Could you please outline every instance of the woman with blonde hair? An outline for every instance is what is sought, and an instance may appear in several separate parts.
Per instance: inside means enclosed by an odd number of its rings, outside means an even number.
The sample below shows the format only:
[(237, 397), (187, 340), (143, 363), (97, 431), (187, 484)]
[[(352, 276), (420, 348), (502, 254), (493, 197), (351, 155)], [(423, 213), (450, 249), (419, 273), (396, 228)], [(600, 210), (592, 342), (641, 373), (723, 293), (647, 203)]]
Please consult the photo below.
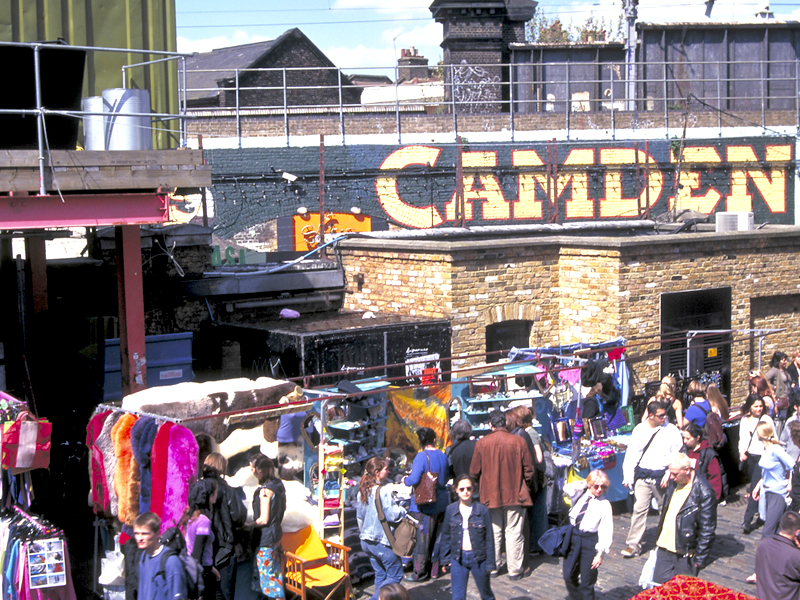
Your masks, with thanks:
[(723, 422), (728, 420), (730, 416), (728, 404), (723, 395), (716, 384), (712, 383), (706, 387), (706, 397), (712, 407), (712, 410), (718, 414)]
[(573, 530), (568, 550), (563, 563), (562, 572), (570, 598), (593, 599), (595, 595), (594, 587), (597, 580), (599, 567), (603, 561), (603, 556), (609, 552), (613, 539), (613, 526), (612, 507), (610, 501), (605, 498), (605, 494), (610, 486), (610, 481), (606, 473), (600, 470), (592, 470), (585, 481), (564, 485), (564, 493), (570, 497), (572, 504), (569, 517)]
[[(756, 427), (756, 434), (764, 446), (765, 450), (759, 461), (759, 466), (762, 471), (762, 477), (753, 490), (752, 496), (759, 504), (759, 512), (764, 524), (762, 535), (762, 540), (777, 533), (780, 520), (787, 508), (786, 499), (789, 493), (789, 476), (795, 463), (786, 452), (777, 438), (772, 424), (763, 422)], [(746, 580), (750, 583), (754, 583), (756, 578), (754, 573)]]
[[(668, 418), (669, 422), (675, 424), (679, 429), (682, 428), (685, 422), (683, 412), (683, 406), (680, 400), (676, 398), (675, 393), (677, 382), (674, 376), (668, 375), (662, 378), (659, 389), (654, 396), (648, 400), (648, 404), (651, 400), (657, 399), (665, 402), (669, 405), (667, 411)], [(643, 411), (642, 422), (646, 421), (648, 417), (647, 411)]]

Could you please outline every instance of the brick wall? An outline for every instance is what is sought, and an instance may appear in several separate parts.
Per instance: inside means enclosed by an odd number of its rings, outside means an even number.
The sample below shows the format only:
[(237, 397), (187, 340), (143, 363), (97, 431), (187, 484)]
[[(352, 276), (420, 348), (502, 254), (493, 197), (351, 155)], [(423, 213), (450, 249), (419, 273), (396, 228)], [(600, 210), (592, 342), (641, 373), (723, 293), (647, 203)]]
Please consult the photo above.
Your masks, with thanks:
[[(452, 348), (454, 356), (485, 352), (486, 325), (512, 317), (533, 320), (532, 343), (543, 346), (581, 342), (599, 342), (623, 335), (632, 344), (630, 356), (653, 352), (655, 357), (635, 364), (637, 372), (644, 382), (661, 378), (658, 358), (661, 314), (660, 296), (664, 293), (730, 287), (732, 291), (731, 321), (733, 329), (786, 328), (786, 332), (765, 338), (762, 347), (764, 365), (775, 349), (791, 352), (798, 344), (794, 333), (800, 326), (800, 299), (795, 278), (786, 275), (800, 270), (800, 228), (778, 226), (757, 232), (683, 234), (614, 239), (605, 237), (502, 238), (464, 242), (349, 239), (341, 243), (342, 257), (350, 283), (345, 308), (451, 319), (452, 326)], [(758, 364), (758, 339), (744, 333), (736, 333), (731, 354), (732, 400), (744, 397), (747, 372)], [(355, 273), (363, 273), (364, 283), (358, 288), (352, 283)]]
[[(660, 111), (618, 112), (514, 114), (514, 127), (515, 131), (560, 131), (566, 128), (577, 130), (652, 129), (668, 127), (677, 130), (683, 126), (682, 113), (664, 113)], [(344, 117), (344, 134), (352, 135), (397, 134), (396, 114), (392, 113), (346, 113)], [(341, 135), (340, 117), (337, 109), (328, 115), (289, 115), (288, 124), (290, 136), (311, 135)], [(465, 106), (459, 106), (456, 115), (456, 126), (459, 134), (467, 136), (472, 132), (508, 132), (510, 125), (510, 114), (467, 114)], [(400, 124), (401, 133), (455, 133), (452, 114), (429, 114), (418, 113), (401, 113)], [(201, 134), (207, 137), (237, 137), (236, 117), (232, 116), (202, 116), (188, 121), (187, 128), (190, 136)], [(721, 117), (721, 127), (740, 127), (742, 122), (761, 123), (761, 112), (747, 111), (730, 112), (723, 115), (709, 111), (694, 112), (689, 127), (719, 127)], [(286, 133), (284, 115), (269, 116), (241, 116), (240, 123), (242, 137), (283, 137)], [(795, 111), (769, 111), (765, 114), (766, 126), (771, 127), (794, 125), (796, 120)], [(441, 106), (436, 109), (449, 113), (450, 106)], [(449, 69), (445, 69), (445, 75), (449, 78)]]
[[(286, 68), (286, 72), (279, 70), (257, 71), (245, 71), (239, 75), (239, 106), (244, 107), (252, 106), (267, 107), (283, 107), (285, 101), (288, 106), (335, 105), (340, 104), (339, 89), (341, 83), (342, 100), (344, 104), (360, 104), (361, 89), (348, 84), (348, 79), (342, 78), (337, 68), (324, 68), (330, 66), (321, 62), (317, 54), (303, 40), (296, 43), (281, 45), (268, 55), (264, 61), (253, 66), (254, 69), (281, 69)], [(235, 82), (232, 78), (225, 83), (225, 89), (220, 95), (220, 106), (236, 107), (236, 89), (226, 89), (235, 87)], [(296, 69), (298, 65), (305, 65), (309, 69)], [(287, 88), (286, 98), (284, 101), (284, 84)], [(247, 89), (249, 88), (274, 88), (272, 89)]]

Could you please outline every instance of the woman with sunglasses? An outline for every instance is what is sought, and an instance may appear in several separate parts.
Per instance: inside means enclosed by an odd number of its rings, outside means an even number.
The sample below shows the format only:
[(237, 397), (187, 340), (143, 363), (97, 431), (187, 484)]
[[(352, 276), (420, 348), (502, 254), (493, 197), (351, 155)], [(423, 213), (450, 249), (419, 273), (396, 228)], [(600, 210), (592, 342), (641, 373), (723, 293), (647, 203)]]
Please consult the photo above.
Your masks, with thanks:
[(441, 542), (442, 548), (450, 548), (451, 556), (451, 580), (452, 600), (465, 600), (468, 579), (471, 572), (482, 600), (495, 600), (490, 585), (490, 572), (496, 569), (495, 553), (490, 512), (486, 506), (478, 502), (473, 502), (474, 481), (468, 474), (455, 477), (455, 488), (459, 500), (447, 506), (443, 522)]
[(598, 569), (602, 563), (603, 555), (609, 552), (613, 539), (612, 504), (605, 498), (605, 494), (610, 485), (610, 480), (604, 471), (592, 470), (585, 481), (564, 485), (564, 491), (572, 500), (572, 507), (569, 513), (570, 522), (573, 527), (570, 543), (563, 565), (563, 575), (570, 599), (578, 600), (594, 600)]

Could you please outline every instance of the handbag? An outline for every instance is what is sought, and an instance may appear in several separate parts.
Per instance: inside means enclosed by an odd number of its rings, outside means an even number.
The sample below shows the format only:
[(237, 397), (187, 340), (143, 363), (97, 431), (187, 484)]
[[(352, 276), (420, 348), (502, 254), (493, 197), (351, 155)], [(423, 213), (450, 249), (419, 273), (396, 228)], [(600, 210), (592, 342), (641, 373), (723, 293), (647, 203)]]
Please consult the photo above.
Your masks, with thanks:
[(15, 421), (8, 423), (4, 426), (1, 439), (2, 443), (2, 452), (0, 456), (0, 462), (3, 468), (11, 470), (14, 475), (35, 469), (49, 467), (51, 443), (52, 424), (46, 419), (37, 419), (28, 411), (21, 411)]
[(418, 521), (409, 515), (404, 515), (393, 532), (386, 521), (380, 496), (381, 485), (375, 492), (375, 504), (378, 517), (394, 553), (401, 557), (411, 557), (416, 544), (418, 527)]
[(539, 538), (538, 542), (543, 551), (550, 556), (557, 557), (566, 556), (568, 551), (572, 535), (573, 526), (570, 523), (562, 526), (551, 527)]
[(438, 473), (432, 473), (430, 469), (430, 459), (428, 453), (425, 452), (427, 460), (427, 470), (422, 476), (419, 483), (414, 490), (414, 500), (417, 506), (436, 503), (438, 491)]

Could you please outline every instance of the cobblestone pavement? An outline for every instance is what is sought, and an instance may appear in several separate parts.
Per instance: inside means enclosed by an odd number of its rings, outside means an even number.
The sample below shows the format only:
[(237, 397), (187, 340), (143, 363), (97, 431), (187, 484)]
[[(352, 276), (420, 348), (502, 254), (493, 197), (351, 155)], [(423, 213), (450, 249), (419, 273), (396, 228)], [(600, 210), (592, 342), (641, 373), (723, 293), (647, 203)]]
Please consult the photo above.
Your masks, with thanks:
[[(700, 572), (699, 577), (737, 591), (756, 595), (755, 585), (745, 583), (745, 578), (753, 572), (755, 552), (761, 536), (760, 529), (746, 536), (742, 533), (741, 524), (746, 502), (741, 488), (737, 499), (719, 507), (715, 542), (712, 549), (710, 564)], [(648, 552), (654, 547), (658, 516), (652, 510), (648, 520), (648, 528), (643, 541), (645, 554), (632, 558), (624, 558), (620, 553), (624, 548), (630, 522), (630, 514), (614, 514), (614, 540), (610, 554), (606, 556), (600, 569), (596, 591), (597, 599), (627, 600), (641, 591), (638, 580)], [(492, 580), (492, 588), (497, 600), (547, 599), (558, 600), (567, 596), (561, 572), (561, 560), (542, 554), (531, 559), (532, 572), (530, 576), (514, 582), (504, 575)], [(451, 596), (449, 575), (438, 579), (420, 583), (402, 582), (411, 591), (412, 600), (449, 600)], [(372, 595), (374, 589), (371, 578), (356, 585), (356, 600), (364, 600)], [(466, 593), (469, 600), (479, 600), (479, 595), (471, 579)]]

